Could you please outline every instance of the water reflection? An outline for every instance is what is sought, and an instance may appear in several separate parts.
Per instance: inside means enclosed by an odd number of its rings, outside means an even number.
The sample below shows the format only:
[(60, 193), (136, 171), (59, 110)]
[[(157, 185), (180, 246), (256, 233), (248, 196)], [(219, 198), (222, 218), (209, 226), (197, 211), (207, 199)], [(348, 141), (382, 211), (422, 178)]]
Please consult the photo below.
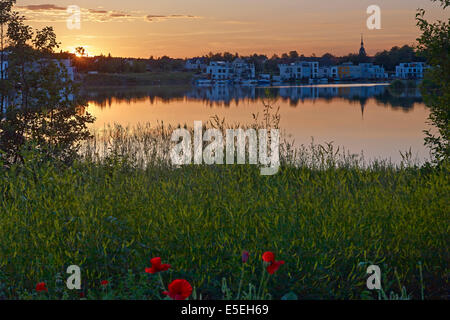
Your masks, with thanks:
[(89, 103), (88, 109), (97, 119), (93, 126), (93, 130), (100, 130), (109, 124), (115, 123), (131, 127), (138, 124), (149, 123), (154, 126), (158, 123), (193, 126), (194, 121), (208, 122), (215, 115), (229, 123), (249, 124), (254, 121), (252, 115), (263, 112), (262, 99), (271, 99), (271, 104), (280, 108), (281, 127), (298, 145), (311, 143), (312, 137), (316, 143), (332, 142), (337, 146), (341, 146), (353, 153), (364, 152), (366, 159), (390, 159), (395, 162), (401, 161), (400, 151), (411, 150), (413, 155), (419, 159), (428, 158), (428, 150), (423, 146), (424, 138), (423, 130), (427, 129), (426, 120), (430, 112), (423, 102), (419, 90), (392, 91), (387, 85), (368, 85), (339, 85), (276, 87), (266, 88), (256, 87), (229, 87), (225, 86), (205, 88), (181, 87), (143, 87), (91, 89), (84, 91)]
[(413, 108), (414, 104), (422, 102), (422, 98), (419, 89), (410, 89), (399, 91), (392, 90), (386, 85), (325, 85), (323, 86), (306, 86), (272, 87), (268, 88), (260, 87), (216, 86), (207, 88), (193, 87), (147, 87), (117, 88), (103, 88), (86, 91), (84, 93), (88, 101), (102, 108), (111, 106), (117, 103), (124, 103), (133, 104), (137, 102), (147, 101), (151, 104), (160, 103), (170, 103), (188, 100), (200, 101), (212, 107), (238, 105), (243, 102), (245, 103), (254, 102), (270, 97), (276, 101), (280, 100), (295, 108), (306, 101), (316, 101), (331, 102), (337, 98), (341, 98), (349, 102), (359, 102), (363, 113), (369, 98), (375, 98), (376, 104), (397, 109), (401, 109), (407, 112)]

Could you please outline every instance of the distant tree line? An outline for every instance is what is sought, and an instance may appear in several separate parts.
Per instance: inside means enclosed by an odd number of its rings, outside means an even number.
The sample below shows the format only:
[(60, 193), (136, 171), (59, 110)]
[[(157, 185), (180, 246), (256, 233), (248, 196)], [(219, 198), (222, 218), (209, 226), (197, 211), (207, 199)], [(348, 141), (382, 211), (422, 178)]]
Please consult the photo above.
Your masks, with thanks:
[[(256, 54), (246, 56), (242, 56), (237, 53), (223, 52), (225, 53), (211, 53), (197, 58), (203, 59), (204, 63), (208, 64), (212, 61), (224, 61), (231, 62), (240, 57), (249, 63), (255, 64), (256, 72), (275, 74), (279, 73), (278, 65), (291, 63), (299, 60), (310, 61), (318, 61), (321, 66), (327, 66), (336, 65), (349, 62), (356, 64), (367, 62), (371, 62), (378, 65), (382, 65), (388, 71), (395, 71), (395, 67), (400, 63), (405, 62), (424, 62), (425, 58), (417, 53), (414, 47), (406, 45), (402, 47), (396, 46), (390, 49), (379, 52), (373, 57), (365, 57), (358, 54), (350, 54), (343, 56), (335, 56), (330, 53), (327, 53), (319, 57), (314, 54), (308, 57), (295, 51), (291, 51), (280, 55), (274, 55), (270, 58), (266, 55), (260, 54)], [(187, 59), (173, 58), (166, 56), (156, 58), (152, 56), (148, 59), (140, 59), (122, 58), (102, 55), (94, 57), (88, 57), (84, 55), (84, 49), (80, 47), (77, 50), (77, 57), (73, 54), (61, 52), (59, 55), (66, 58), (72, 58), (75, 66), (79, 72), (83, 72), (96, 71), (100, 73), (131, 73), (158, 72), (183, 71)]]

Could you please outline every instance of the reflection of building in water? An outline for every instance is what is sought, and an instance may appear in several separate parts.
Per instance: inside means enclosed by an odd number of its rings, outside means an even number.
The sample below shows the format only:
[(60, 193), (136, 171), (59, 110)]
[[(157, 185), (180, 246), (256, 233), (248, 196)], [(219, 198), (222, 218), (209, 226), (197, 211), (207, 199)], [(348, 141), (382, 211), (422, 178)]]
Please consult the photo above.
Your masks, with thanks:
[(208, 100), (214, 102), (224, 102), (228, 103), (233, 100), (248, 99), (256, 99), (256, 88), (254, 87), (228, 86), (226, 85), (219, 85), (215, 86), (203, 88), (197, 87), (190, 92), (185, 95), (189, 98)]
[[(379, 84), (374, 86), (345, 86), (341, 87), (333, 86), (304, 86), (290, 87), (270, 88), (272, 97), (279, 97), (293, 101), (306, 100), (313, 100), (321, 98), (328, 99), (336, 97), (341, 97), (354, 100), (365, 99), (383, 94), (387, 87)], [(204, 87), (194, 87), (191, 91), (186, 94), (186, 97), (205, 100), (206, 99), (215, 102), (229, 102), (233, 100), (262, 98), (266, 97), (266, 89), (264, 88), (223, 85), (218, 86)]]
[(253, 102), (269, 98), (274, 102), (280, 99), (284, 100), (292, 106), (296, 106), (300, 103), (309, 100), (319, 100), (331, 102), (335, 98), (352, 101), (356, 105), (360, 105), (362, 114), (369, 99), (374, 98), (377, 105), (400, 108), (406, 111), (411, 110), (415, 103), (421, 103), (422, 100), (419, 89), (395, 91), (384, 85), (368, 85), (364, 86), (348, 85), (277, 87), (246, 87), (235, 85), (217, 85), (209, 87), (196, 87), (188, 88), (168, 87), (136, 88), (131, 91), (127, 88), (122, 91), (111, 91), (107, 89), (100, 91), (89, 90), (82, 93), (87, 100), (101, 107), (122, 102), (131, 103), (148, 100), (151, 105), (158, 102), (169, 103), (177, 101), (193, 100), (202, 101), (207, 105), (227, 105)]
[(279, 95), (283, 98), (288, 98), (292, 100), (297, 100), (312, 99), (323, 98), (344, 97), (352, 99), (359, 98), (369, 98), (381, 94), (385, 91), (386, 86), (362, 86), (330, 87), (306, 86), (304, 87), (282, 87), (279, 91)]

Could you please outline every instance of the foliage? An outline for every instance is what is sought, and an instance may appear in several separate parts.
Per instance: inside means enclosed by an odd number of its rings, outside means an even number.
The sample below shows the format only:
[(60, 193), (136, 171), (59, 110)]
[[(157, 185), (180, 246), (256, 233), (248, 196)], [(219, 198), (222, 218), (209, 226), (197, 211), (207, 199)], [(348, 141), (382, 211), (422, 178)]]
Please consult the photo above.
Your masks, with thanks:
[(373, 61), (375, 64), (384, 66), (387, 71), (395, 71), (395, 67), (401, 63), (408, 62), (424, 62), (425, 60), (424, 58), (419, 56), (415, 51), (413, 47), (406, 45), (402, 47), (395, 46), (389, 50), (390, 51), (385, 50), (376, 54)]
[[(441, 21), (433, 23), (428, 22), (425, 18), (425, 11), (421, 8), (416, 16), (418, 26), (423, 33), (418, 39), (418, 48), (427, 59), (431, 67), (426, 74), (426, 80), (423, 85), (422, 92), (426, 103), (430, 108), (429, 122), (439, 131), (435, 134), (429, 130), (425, 131), (426, 135), (425, 143), (430, 147), (436, 162), (448, 161), (450, 154), (450, 147), (449, 143), (450, 135), (450, 126), (449, 122), (450, 116), (450, 17), (447, 22)], [(449, 0), (439, 0), (444, 10), (449, 6)]]
[(73, 159), (82, 141), (90, 136), (87, 124), (93, 122), (93, 118), (88, 114), (80, 114), (77, 109), (85, 103), (79, 99), (77, 87), (69, 76), (68, 71), (63, 63), (53, 58), (52, 53), (58, 46), (55, 33), (51, 27), (46, 27), (35, 32), (24, 23), (25, 18), (12, 11), (9, 16), (7, 33), (8, 41), (8, 60), (9, 64), (7, 81), (9, 89), (8, 96), (9, 98), (6, 113), (0, 124), (0, 148), (3, 152), (3, 160), (10, 163), (21, 161), (20, 151), (26, 143), (32, 141), (35, 148), (48, 156), (67, 162)]
[[(259, 284), (258, 273), (253, 266), (264, 249), (275, 251), (286, 263), (272, 279), (267, 291), (275, 300), (292, 291), (303, 299), (325, 298), (342, 299), (359, 298), (365, 289), (366, 273), (360, 262), (370, 261), (381, 266), (382, 270), (395, 269), (401, 282), (407, 287), (412, 298), (420, 298), (421, 292), (417, 271), (417, 261), (423, 261), (423, 274), (426, 298), (444, 298), (448, 291), (448, 199), (450, 195), (448, 165), (436, 168), (394, 167), (377, 163), (365, 169), (349, 159), (343, 162), (332, 155), (303, 156), (314, 160), (316, 166), (282, 167), (277, 175), (270, 177), (261, 176), (257, 166), (187, 166), (178, 169), (152, 164), (143, 168), (118, 149), (114, 155), (101, 161), (85, 161), (61, 168), (32, 151), (23, 153), (24, 165), (0, 169), (0, 272), (3, 291), (0, 295), (6, 298), (28, 297), (37, 282), (45, 281), (48, 285), (50, 298), (62, 298), (67, 290), (55, 284), (57, 275), (65, 275), (66, 268), (71, 264), (81, 265), (84, 289), (90, 297), (101, 297), (100, 279), (109, 279), (111, 298), (132, 298), (141, 293), (141, 298), (158, 299), (158, 292), (151, 291), (145, 282), (143, 273), (150, 257), (161, 256), (171, 264), (177, 276), (188, 280), (205, 299), (222, 298), (221, 279), (226, 278), (229, 289), (238, 292), (242, 249), (250, 251), (250, 259), (245, 283)], [(396, 280), (383, 272), (383, 284)], [(129, 269), (137, 280), (128, 284)]]

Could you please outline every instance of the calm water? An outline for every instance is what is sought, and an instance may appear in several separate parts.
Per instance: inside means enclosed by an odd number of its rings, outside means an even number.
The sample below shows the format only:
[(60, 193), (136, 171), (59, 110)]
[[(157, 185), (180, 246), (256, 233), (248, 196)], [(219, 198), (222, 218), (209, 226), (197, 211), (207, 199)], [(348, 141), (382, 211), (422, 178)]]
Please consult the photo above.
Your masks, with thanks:
[(214, 87), (209, 88), (175, 87), (160, 87), (112, 88), (87, 91), (89, 103), (88, 111), (97, 118), (94, 129), (101, 129), (108, 124), (134, 125), (149, 122), (156, 125), (159, 120), (167, 124), (186, 124), (192, 127), (194, 121), (200, 120), (206, 123), (212, 116), (216, 115), (232, 123), (252, 123), (252, 114), (263, 111), (263, 98), (266, 102), (269, 94), (273, 106), (280, 107), (281, 129), (286, 131), (297, 144), (310, 144), (313, 137), (315, 143), (333, 142), (337, 146), (341, 146), (353, 153), (364, 153), (365, 159), (390, 159), (395, 162), (401, 161), (400, 151), (411, 150), (414, 157), (421, 161), (428, 157), (428, 151), (423, 145), (424, 136), (423, 130), (427, 128), (426, 122), (429, 112), (425, 106), (418, 90), (410, 90), (402, 92), (393, 92), (384, 84), (337, 85), (259, 88)]

